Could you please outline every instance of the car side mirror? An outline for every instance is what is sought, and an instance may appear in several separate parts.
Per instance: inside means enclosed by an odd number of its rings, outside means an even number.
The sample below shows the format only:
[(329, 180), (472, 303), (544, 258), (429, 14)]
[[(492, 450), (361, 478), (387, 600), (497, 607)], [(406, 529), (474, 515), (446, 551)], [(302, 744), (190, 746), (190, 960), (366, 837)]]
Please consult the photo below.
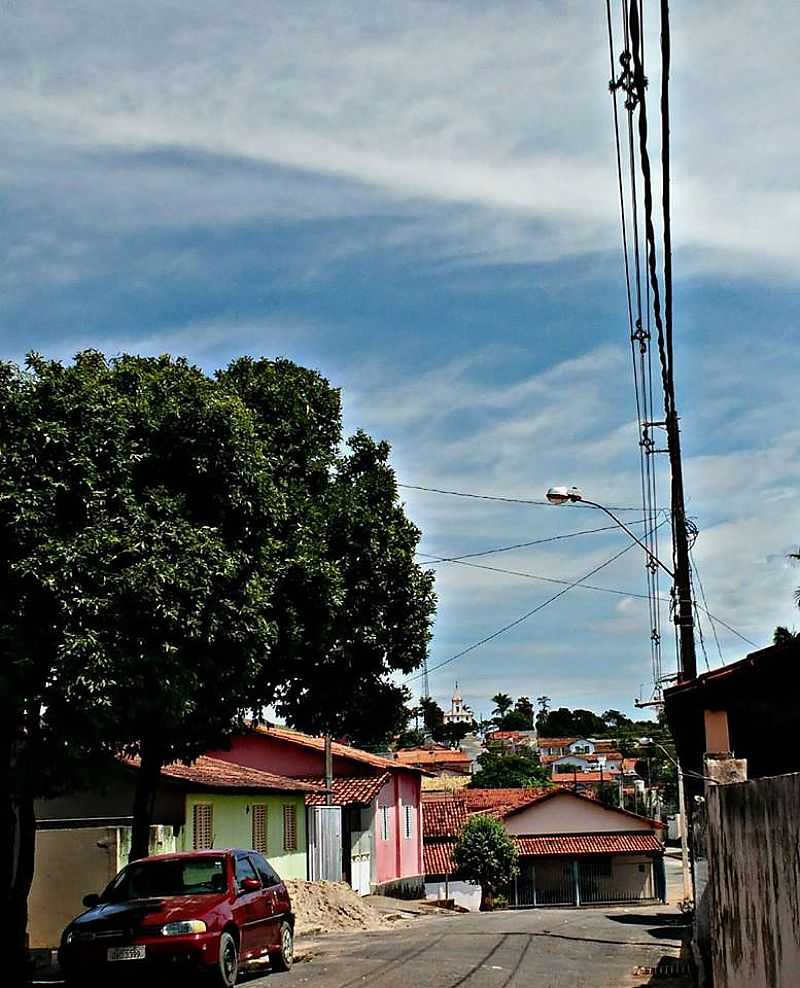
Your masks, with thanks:
[(250, 893), (261, 890), (261, 883), (258, 879), (251, 877), (245, 877), (241, 882), (241, 893), (243, 894)]
[(84, 906), (88, 908), (92, 908), (98, 905), (100, 901), (100, 896), (96, 893), (91, 893), (84, 896), (82, 901)]

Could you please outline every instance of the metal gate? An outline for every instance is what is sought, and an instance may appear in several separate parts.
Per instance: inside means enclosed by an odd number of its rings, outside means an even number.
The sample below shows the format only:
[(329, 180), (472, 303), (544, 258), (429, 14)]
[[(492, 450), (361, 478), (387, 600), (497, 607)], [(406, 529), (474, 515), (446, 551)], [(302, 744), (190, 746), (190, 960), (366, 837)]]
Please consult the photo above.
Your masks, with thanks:
[(342, 881), (342, 815), (340, 806), (308, 806), (307, 810), (308, 816), (308, 858), (309, 880), (314, 881), (319, 880)]
[(368, 895), (371, 891), (371, 879), (372, 863), (371, 859), (372, 843), (372, 813), (369, 807), (349, 807), (350, 836), (350, 885), (360, 895)]
[(520, 865), (520, 872), (514, 883), (512, 891), (511, 904), (521, 907), (564, 905), (571, 905), (575, 903), (575, 893), (574, 876), (571, 862), (559, 859), (545, 860), (534, 863), (522, 861)]

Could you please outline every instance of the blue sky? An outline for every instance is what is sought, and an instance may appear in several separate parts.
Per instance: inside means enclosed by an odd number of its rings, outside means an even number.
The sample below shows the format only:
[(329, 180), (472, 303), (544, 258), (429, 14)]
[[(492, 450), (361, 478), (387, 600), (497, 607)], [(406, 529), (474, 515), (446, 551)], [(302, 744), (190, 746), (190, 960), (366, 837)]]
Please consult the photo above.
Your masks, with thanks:
[[(230, 8), (204, 0), (28, 2), (5, 5), (1, 41), (3, 161), (2, 357), (19, 360), (29, 348), (66, 359), (89, 345), (109, 352), (182, 353), (210, 371), (240, 353), (283, 355), (321, 369), (344, 393), (346, 421), (392, 441), (398, 477), (407, 484), (536, 498), (552, 483), (574, 483), (607, 504), (637, 505), (638, 455), (627, 343), (609, 97), (604, 3), (597, 1), (483, 4), (462, 0), (393, 3), (241, 0)], [(800, 542), (797, 502), (800, 436), (796, 413), (800, 198), (795, 175), (800, 140), (784, 94), (794, 74), (800, 27), (788, 5), (674, 1), (673, 20), (673, 170), (678, 404), (682, 418), (689, 512), (702, 530), (694, 552), (711, 610), (753, 641), (766, 644), (776, 623), (800, 623), (791, 597), (800, 575), (785, 558)], [(512, 631), (431, 676), (433, 692), (445, 701), (457, 676), (468, 703), (486, 712), (493, 692), (551, 696), (556, 704), (626, 708), (650, 675), (646, 605), (637, 597), (575, 589)], [(423, 551), (443, 556), (598, 526), (588, 509), (498, 504), (404, 491), (409, 512), (423, 530)], [(433, 666), (551, 595), (553, 584), (450, 564), (437, 568), (440, 606), (430, 658)], [(575, 580), (624, 546), (624, 534), (607, 532), (490, 557), (484, 563), (558, 579)], [(630, 551), (593, 579), (597, 585), (637, 593), (644, 591), (643, 559)], [(721, 653), (730, 662), (748, 646), (719, 626)], [(648, 73), (657, 93), (657, 37), (650, 36)], [(705, 622), (709, 664), (721, 660)], [(645, 2), (646, 24), (656, 29), (657, 5)]]

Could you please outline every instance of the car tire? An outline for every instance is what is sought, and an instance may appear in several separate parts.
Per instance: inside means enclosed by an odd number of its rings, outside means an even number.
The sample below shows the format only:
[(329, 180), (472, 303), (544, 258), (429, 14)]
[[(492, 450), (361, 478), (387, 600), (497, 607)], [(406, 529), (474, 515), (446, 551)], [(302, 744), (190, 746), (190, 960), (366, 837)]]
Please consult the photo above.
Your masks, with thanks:
[(271, 967), (273, 971), (282, 972), (290, 970), (293, 962), (293, 933), (292, 928), (289, 922), (283, 921), (280, 925), (279, 933), (280, 943), (280, 949), (274, 952), (270, 952), (269, 957)]
[(220, 935), (217, 965), (214, 974), (214, 984), (220, 988), (233, 988), (236, 984), (238, 975), (239, 957), (237, 944), (233, 935), (226, 931)]

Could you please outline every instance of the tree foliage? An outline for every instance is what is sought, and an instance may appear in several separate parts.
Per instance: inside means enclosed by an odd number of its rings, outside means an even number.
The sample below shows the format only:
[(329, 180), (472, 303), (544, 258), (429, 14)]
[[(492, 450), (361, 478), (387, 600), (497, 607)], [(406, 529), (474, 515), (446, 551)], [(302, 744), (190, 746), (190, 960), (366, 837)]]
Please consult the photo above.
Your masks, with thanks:
[(482, 814), (471, 818), (463, 828), (453, 851), (453, 859), (460, 876), (467, 880), (479, 884), (481, 888), (481, 910), (491, 909), (494, 896), (511, 882), (518, 871), (518, 850), (499, 820)]
[(88, 350), (68, 366), (31, 356), (25, 369), (0, 364), (0, 704), (0, 779), (3, 858), (0, 875), (14, 957), (18, 958), (33, 851), (33, 799), (79, 784), (93, 762), (120, 750), (141, 756), (133, 845), (146, 848), (148, 810), (162, 764), (215, 747), (270, 702), (299, 727), (336, 732), (362, 742), (390, 734), (402, 719), (406, 692), (391, 677), (417, 668), (426, 653), (434, 604), (432, 577), (412, 561), (419, 535), (399, 503), (387, 445), (358, 432), (342, 451), (340, 396), (320, 375), (285, 361), (239, 360), (212, 379), (182, 360), (125, 356), (111, 360)]
[(550, 784), (551, 780), (549, 770), (540, 764), (538, 756), (535, 752), (523, 749), (516, 753), (506, 753), (501, 746), (491, 745), (488, 750), (477, 758), (478, 770), (474, 773), (471, 785), (475, 788), (521, 788)]

